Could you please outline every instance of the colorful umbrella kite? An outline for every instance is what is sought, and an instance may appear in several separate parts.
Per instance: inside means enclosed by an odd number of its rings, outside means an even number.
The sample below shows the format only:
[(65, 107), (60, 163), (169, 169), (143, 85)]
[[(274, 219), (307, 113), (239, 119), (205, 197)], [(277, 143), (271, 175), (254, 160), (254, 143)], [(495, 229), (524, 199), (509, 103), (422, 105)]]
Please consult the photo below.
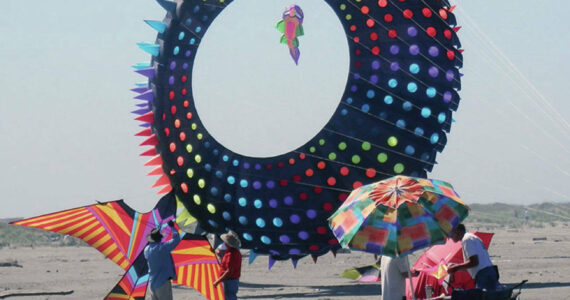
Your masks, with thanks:
[(230, 150), (215, 140), (204, 126), (196, 109), (192, 89), (194, 61), (202, 39), (208, 32), (209, 27), (225, 8), (232, 4), (232, 0), (189, 0), (173, 2), (158, 0), (159, 4), (167, 11), (165, 21), (146, 21), (158, 34), (156, 43), (140, 43), (140, 48), (153, 56), (150, 63), (135, 64), (136, 72), (148, 77), (148, 83), (133, 89), (141, 103), (136, 112), (145, 127), (138, 135), (147, 137), (142, 144), (152, 147), (142, 155), (153, 156), (147, 164), (157, 168), (149, 174), (160, 176), (155, 186), (161, 186), (161, 192), (178, 197), (204, 229), (217, 234), (231, 228), (240, 235), (244, 248), (251, 249), (257, 254), (269, 254), (271, 259), (297, 259), (306, 255), (318, 256), (339, 248), (337, 240), (328, 228), (327, 219), (354, 188), (395, 175), (425, 176), (435, 163), (436, 154), (444, 148), (452, 120), (452, 113), (459, 104), (460, 75), (458, 69), (463, 64), (453, 9), (446, 0), (334, 0), (324, 0), (336, 14), (344, 29), (349, 47), (350, 67), (345, 90), (338, 98), (339, 106), (325, 127), (304, 145), (285, 154), (262, 158), (245, 156)]
[(298, 37), (304, 35), (304, 31), (302, 25), (304, 17), (303, 12), (300, 7), (296, 5), (291, 6), (286, 8), (283, 14), (282, 20), (277, 23), (276, 28), (283, 34), (280, 42), (287, 45), (289, 49), (290, 54), (296, 65), (297, 64), (300, 56), (299, 45)]
[(343, 204), (330, 218), (330, 225), (342, 246), (382, 255), (394, 256), (403, 256), (420, 249), (439, 243), (444, 243), (446, 238), (457, 225), (468, 215), (468, 208), (458, 196), (450, 184), (439, 180), (416, 178), (405, 176), (397, 176), (364, 186), (354, 190)]
[[(176, 215), (183, 216), (176, 219), (178, 226), (190, 227), (190, 223), (195, 223), (195, 219), (184, 217), (188, 215), (181, 203), (170, 197), (163, 197), (151, 212), (141, 214), (132, 209), (121, 200), (97, 204), (68, 210), (14, 222), (11, 224), (41, 229), (70, 235), (81, 239), (99, 251), (126, 271), (123, 277), (104, 299), (144, 299), (146, 293), (148, 281), (148, 263), (142, 254), (144, 247), (148, 244), (146, 238), (153, 228), (161, 227), (166, 239), (170, 239), (171, 229), (165, 224)], [(177, 275), (176, 283), (192, 287), (209, 299), (224, 299), (223, 291), (220, 285), (215, 289), (211, 283), (219, 276), (220, 267), (209, 243), (204, 237), (183, 232), (181, 236), (182, 240), (172, 253)]]

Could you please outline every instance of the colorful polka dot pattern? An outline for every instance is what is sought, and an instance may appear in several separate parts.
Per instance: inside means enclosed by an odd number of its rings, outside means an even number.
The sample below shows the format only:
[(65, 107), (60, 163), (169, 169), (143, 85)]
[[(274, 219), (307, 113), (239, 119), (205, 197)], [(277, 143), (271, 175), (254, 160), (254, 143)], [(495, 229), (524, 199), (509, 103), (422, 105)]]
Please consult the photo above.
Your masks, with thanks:
[(402, 0), (354, 1), (330, 0), (326, 1), (336, 13), (346, 32), (350, 51), (350, 74), (344, 94), (339, 96), (339, 107), (326, 127), (303, 146), (289, 153), (269, 158), (253, 158), (234, 153), (214, 140), (202, 123), (194, 106), (192, 91), (192, 70), (196, 52), (209, 25), (231, 1), (217, 0), (183, 1), (167, 27), (157, 38), (162, 42), (160, 52), (154, 59), (156, 75), (149, 80), (154, 92), (154, 100), (150, 102), (154, 115), (153, 131), (159, 140), (156, 150), (161, 155), (163, 171), (170, 179), (173, 191), (207, 231), (219, 233), (231, 228), (241, 236), (244, 247), (277, 259), (297, 258), (307, 255), (317, 256), (338, 248), (338, 242), (328, 228), (327, 219), (344, 201), (352, 189), (398, 174), (425, 177), (435, 162), (436, 153), (443, 149), (451, 122), (451, 112), (457, 108), (461, 57), (458, 40), (452, 27), (455, 23), (452, 13), (441, 5), (442, 1), (406, 1)]

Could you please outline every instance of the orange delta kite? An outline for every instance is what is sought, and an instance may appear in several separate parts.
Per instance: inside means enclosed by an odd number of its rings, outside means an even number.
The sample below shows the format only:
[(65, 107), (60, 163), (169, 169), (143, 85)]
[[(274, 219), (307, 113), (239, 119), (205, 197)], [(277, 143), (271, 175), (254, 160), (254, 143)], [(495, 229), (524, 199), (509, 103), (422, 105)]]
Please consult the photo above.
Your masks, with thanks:
[[(142, 253), (147, 243), (146, 237), (153, 228), (159, 227), (167, 240), (172, 233), (167, 221), (175, 219), (178, 229), (187, 227), (196, 221), (175, 198), (164, 197), (153, 210), (147, 213), (136, 212), (121, 200), (95, 204), (14, 222), (11, 224), (41, 229), (58, 233), (71, 235), (84, 241), (99, 251), (126, 271), (123, 277), (104, 299), (139, 299), (144, 300), (148, 282), (148, 267), (147, 262)], [(219, 264), (208, 241), (203, 236), (181, 232), (182, 240), (172, 253), (178, 279), (172, 282), (191, 287), (203, 294), (207, 299), (220, 300), (225, 299), (221, 285), (215, 288), (212, 283), (219, 276), (220, 270)]]

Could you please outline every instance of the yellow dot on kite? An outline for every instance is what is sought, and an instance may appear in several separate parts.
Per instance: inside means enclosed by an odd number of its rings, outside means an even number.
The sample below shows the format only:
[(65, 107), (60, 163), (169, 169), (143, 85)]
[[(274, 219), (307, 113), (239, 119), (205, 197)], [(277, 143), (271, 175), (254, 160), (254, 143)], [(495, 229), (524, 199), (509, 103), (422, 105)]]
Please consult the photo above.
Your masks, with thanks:
[(203, 179), (199, 179), (198, 181), (198, 185), (200, 188), (204, 188), (205, 186), (205, 180)]
[(396, 137), (392, 136), (388, 138), (387, 142), (389, 146), (394, 147), (398, 144), (398, 139)]
[(194, 172), (193, 169), (189, 168), (186, 173), (189, 178), (192, 178), (194, 176)]
[(199, 195), (194, 195), (193, 198), (193, 202), (194, 200), (195, 204), (200, 205), (201, 203), (201, 199)]
[(215, 206), (211, 204), (209, 204), (207, 205), (207, 209), (211, 214), (215, 214), (216, 210)]

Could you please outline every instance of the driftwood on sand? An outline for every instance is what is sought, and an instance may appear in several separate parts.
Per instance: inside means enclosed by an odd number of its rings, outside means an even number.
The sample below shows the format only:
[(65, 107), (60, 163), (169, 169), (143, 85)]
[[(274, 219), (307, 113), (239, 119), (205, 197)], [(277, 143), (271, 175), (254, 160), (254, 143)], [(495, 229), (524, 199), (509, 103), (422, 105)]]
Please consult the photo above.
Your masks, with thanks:
[(15, 261), (6, 261), (8, 262), (4, 261), (6, 262), (0, 262), (0, 267), (17, 267), (22, 268), (23, 266), (17, 263), (19, 262)]
[(3, 299), (11, 297), (24, 296), (34, 296), (55, 295), (68, 295), (73, 293), (75, 291), (71, 290), (67, 290), (69, 291), (62, 291), (44, 292), (40, 291), (36, 292), (29, 292), (21, 291), (23, 292), (18, 292), (0, 293), (0, 299)]

